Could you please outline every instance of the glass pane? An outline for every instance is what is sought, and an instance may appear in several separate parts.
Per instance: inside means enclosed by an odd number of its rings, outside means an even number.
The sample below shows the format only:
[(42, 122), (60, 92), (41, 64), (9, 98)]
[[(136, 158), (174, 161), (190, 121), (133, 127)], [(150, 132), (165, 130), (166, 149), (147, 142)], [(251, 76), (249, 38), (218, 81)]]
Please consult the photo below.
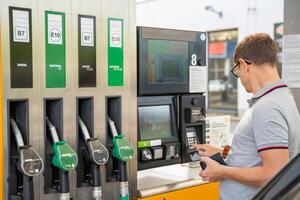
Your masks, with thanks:
[(237, 30), (231, 30), (227, 31), (214, 32), (209, 33), (209, 47), (208, 78), (208, 94), (209, 108), (215, 110), (233, 110), (237, 111), (237, 79), (232, 75), (230, 71), (234, 64), (232, 58), (237, 41)]
[(140, 107), (138, 108), (139, 124), (140, 134), (141, 140), (147, 140), (159, 138), (167, 138), (172, 136), (171, 119), (170, 106), (168, 105), (164, 105), (160, 106), (148, 106)]
[(151, 40), (149, 40), (148, 43), (148, 84), (175, 83), (187, 83), (188, 81), (188, 42), (180, 41)]

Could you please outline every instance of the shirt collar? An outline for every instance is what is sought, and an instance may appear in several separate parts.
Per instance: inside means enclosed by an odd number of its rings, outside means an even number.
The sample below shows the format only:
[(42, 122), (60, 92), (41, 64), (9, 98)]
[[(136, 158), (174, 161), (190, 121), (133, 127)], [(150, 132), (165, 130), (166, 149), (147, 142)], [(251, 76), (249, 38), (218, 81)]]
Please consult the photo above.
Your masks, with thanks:
[(261, 89), (257, 92), (249, 99), (247, 101), (250, 107), (262, 96), (269, 91), (273, 89), (271, 88), (275, 88), (279, 86), (286, 85), (287, 83), (287, 81), (281, 79), (279, 80), (274, 82)]

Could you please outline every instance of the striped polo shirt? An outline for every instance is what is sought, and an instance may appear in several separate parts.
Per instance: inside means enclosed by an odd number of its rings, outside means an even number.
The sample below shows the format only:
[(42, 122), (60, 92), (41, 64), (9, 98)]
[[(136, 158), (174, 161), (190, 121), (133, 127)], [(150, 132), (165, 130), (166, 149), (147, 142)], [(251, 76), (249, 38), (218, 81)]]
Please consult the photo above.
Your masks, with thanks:
[[(290, 91), (287, 86), (285, 81), (279, 80), (263, 88), (254, 94), (252, 98), (248, 100), (249, 108), (245, 113), (236, 128), (232, 142), (231, 149), (226, 160), (227, 165), (242, 168), (248, 168), (262, 165), (262, 163), (259, 152), (271, 149), (288, 149), (290, 158), (294, 157), (300, 151), (300, 118), (295, 101)], [(221, 181), (221, 200), (247, 200), (252, 198), (257, 192), (258, 188), (242, 184), (232, 180)]]

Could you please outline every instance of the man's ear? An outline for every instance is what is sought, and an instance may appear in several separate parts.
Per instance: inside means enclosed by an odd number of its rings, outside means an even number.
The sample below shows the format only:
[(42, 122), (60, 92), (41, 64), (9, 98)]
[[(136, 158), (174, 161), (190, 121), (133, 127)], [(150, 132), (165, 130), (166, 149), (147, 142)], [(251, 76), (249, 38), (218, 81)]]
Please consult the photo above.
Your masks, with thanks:
[(240, 58), (239, 60), (240, 64), (240, 67), (244, 69), (243, 70), (246, 72), (249, 72), (250, 71), (250, 67), (248, 63), (246, 62), (245, 61), (245, 60)]

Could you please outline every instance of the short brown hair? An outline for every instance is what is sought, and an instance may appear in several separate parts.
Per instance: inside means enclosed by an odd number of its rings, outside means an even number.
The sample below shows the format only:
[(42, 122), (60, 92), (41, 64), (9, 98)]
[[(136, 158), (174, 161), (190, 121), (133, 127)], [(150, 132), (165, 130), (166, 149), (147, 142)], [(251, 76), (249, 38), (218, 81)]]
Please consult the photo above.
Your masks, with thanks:
[(256, 65), (268, 64), (275, 65), (277, 64), (277, 47), (274, 41), (268, 34), (264, 33), (256, 33), (258, 34), (253, 34), (246, 37), (237, 45), (235, 50), (234, 57), (234, 62), (237, 64), (240, 58), (245, 59)]

